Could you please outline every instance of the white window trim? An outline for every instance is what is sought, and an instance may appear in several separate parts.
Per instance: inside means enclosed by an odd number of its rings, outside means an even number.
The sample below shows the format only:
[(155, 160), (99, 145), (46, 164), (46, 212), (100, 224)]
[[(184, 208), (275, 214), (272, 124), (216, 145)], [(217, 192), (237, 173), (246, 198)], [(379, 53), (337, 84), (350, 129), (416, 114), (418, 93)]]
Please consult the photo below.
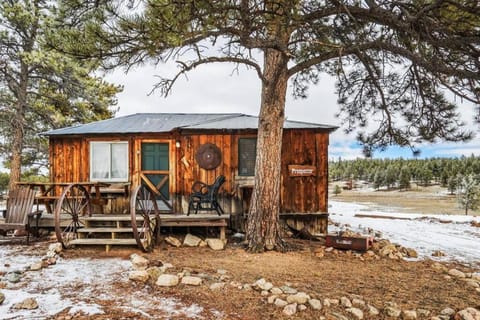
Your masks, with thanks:
[[(90, 150), (89, 156), (90, 172), (90, 181), (94, 182), (127, 182), (129, 178), (129, 145), (128, 141), (90, 141), (89, 151)], [(126, 172), (127, 174), (125, 178), (103, 178), (101, 179), (93, 177), (93, 156), (92, 158), (93, 151), (93, 146), (100, 143), (105, 144), (113, 145), (114, 144), (122, 144), (127, 145), (126, 164)], [(109, 176), (111, 173), (111, 159), (112, 153), (110, 148), (108, 163), (109, 161)]]

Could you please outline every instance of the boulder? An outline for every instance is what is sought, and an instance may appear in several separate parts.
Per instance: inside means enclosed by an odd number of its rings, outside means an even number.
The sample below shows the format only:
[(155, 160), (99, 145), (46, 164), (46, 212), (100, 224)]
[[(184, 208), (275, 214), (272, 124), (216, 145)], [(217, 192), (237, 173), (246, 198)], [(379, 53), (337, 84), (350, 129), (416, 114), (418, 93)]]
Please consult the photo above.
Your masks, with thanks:
[(22, 274), (18, 272), (9, 272), (5, 277), (6, 280), (12, 283), (16, 283), (20, 282), (21, 278), (22, 278)]
[(49, 251), (51, 251), (57, 253), (57, 254), (62, 252), (63, 250), (62, 244), (58, 242), (57, 243), (53, 243), (49, 245), (48, 250)]
[(275, 299), (275, 303), (274, 301), (275, 306), (280, 307), (284, 307), (288, 305), (288, 302), (280, 298)]
[(272, 295), (267, 298), (267, 303), (272, 304), (273, 304), (278, 297), (277, 295)]
[(37, 262), (30, 265), (29, 270), (33, 271), (37, 271), (42, 269), (43, 265), (42, 266), (42, 262)]
[(480, 310), (473, 308), (469, 307), (471, 308), (467, 308), (460, 311), (455, 315), (455, 320), (480, 320)]
[(164, 272), (162, 272), (160, 267), (150, 267), (146, 269), (147, 274), (148, 272), (149, 279), (151, 279), (151, 281), (155, 282), (159, 279), (157, 278)]
[(311, 297), (307, 294), (303, 292), (299, 292), (293, 295), (289, 295), (287, 298), (287, 302), (291, 304), (293, 303), (300, 304), (305, 304), (310, 298)]
[(192, 276), (186, 276), (181, 279), (181, 283), (187, 285), (198, 286), (202, 283), (202, 279), (198, 277)]
[(160, 275), (156, 282), (157, 287), (158, 286), (162, 286), (167, 287), (175, 286), (179, 283), (179, 279), (178, 276), (169, 274), (164, 274)]
[(379, 315), (379, 310), (375, 307), (371, 305), (367, 305), (367, 310), (369, 315), (373, 317)]
[(284, 292), (282, 293), (289, 294), (296, 294), (298, 291), (296, 289), (292, 288), (289, 286), (286, 285), (279, 288)]
[(417, 312), (414, 310), (406, 310), (402, 311), (402, 319), (405, 320), (416, 320), (417, 318)]
[(129, 280), (145, 283), (146, 282), (149, 280), (149, 275), (147, 271), (145, 270), (135, 270), (129, 272)]
[(136, 270), (146, 270), (148, 266), (148, 259), (136, 254), (132, 254), (130, 258), (132, 265), (132, 267)]
[(384, 307), (384, 312), (387, 316), (392, 318), (396, 318), (400, 317), (401, 313), (401, 311), (398, 307), (391, 305)]
[(33, 298), (27, 298), (21, 302), (13, 305), (12, 308), (15, 309), (22, 309), (31, 310), (36, 309), (39, 307), (37, 301)]
[(185, 236), (184, 242), (183, 240), (183, 245), (186, 246), (193, 247), (197, 247), (203, 239), (200, 239), (200, 238), (189, 233)]
[(456, 269), (450, 269), (448, 272), (448, 274), (454, 277), (459, 278), (466, 278), (466, 277), (465, 273)]
[(214, 291), (217, 290), (223, 289), (225, 287), (225, 283), (221, 282), (216, 282), (218, 283), (214, 283), (210, 285), (209, 289)]
[(455, 314), (455, 310), (449, 307), (448, 307), (441, 310), (440, 315), (449, 316), (451, 316)]
[(410, 248), (407, 248), (405, 249), (408, 257), (413, 258), (418, 258), (418, 254), (414, 249)]
[(340, 303), (343, 307), (350, 308), (352, 307), (352, 304), (349, 298), (345, 297), (341, 297), (340, 299)]
[(274, 287), (270, 289), (270, 293), (277, 295), (281, 295), (283, 292), (280, 288), (276, 287)]
[(321, 310), (322, 308), (322, 304), (320, 300), (316, 299), (310, 299), (309, 298), (308, 303), (313, 310)]
[(354, 319), (361, 320), (364, 318), (364, 315), (362, 310), (358, 308), (350, 307), (352, 308), (347, 308), (345, 311), (351, 315)]
[(307, 308), (305, 305), (301, 304), (297, 306), (297, 310), (300, 311), (305, 311)]
[(165, 241), (169, 244), (175, 247), (180, 247), (182, 245), (181, 241), (176, 238), (172, 236), (169, 236), (165, 238)]
[(259, 290), (263, 291), (263, 290), (267, 291), (273, 288), (273, 284), (271, 282), (267, 282), (264, 278), (262, 278), (258, 280), (253, 284), (253, 287)]
[(283, 312), (285, 315), (290, 316), (294, 315), (297, 311), (297, 304), (295, 303), (291, 303), (293, 304), (289, 304), (284, 307)]
[(210, 238), (206, 239), (206, 241), (207, 245), (213, 250), (223, 250), (225, 247), (225, 243), (221, 239), (213, 238)]

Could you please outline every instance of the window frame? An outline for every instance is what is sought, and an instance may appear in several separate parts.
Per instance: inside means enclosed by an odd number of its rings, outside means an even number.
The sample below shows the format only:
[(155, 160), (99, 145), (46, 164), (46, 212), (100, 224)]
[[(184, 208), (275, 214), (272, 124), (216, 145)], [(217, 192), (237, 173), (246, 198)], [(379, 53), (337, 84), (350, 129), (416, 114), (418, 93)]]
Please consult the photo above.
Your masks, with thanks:
[[(125, 182), (129, 181), (129, 141), (109, 141), (99, 140), (97, 141), (89, 141), (89, 160), (90, 168), (89, 173), (90, 181), (109, 182)], [(108, 159), (108, 178), (97, 178), (93, 176), (94, 172), (92, 171), (94, 160), (94, 153), (93, 149), (96, 144), (109, 144)], [(126, 151), (125, 158), (126, 156), (125, 170), (126, 174), (124, 177), (116, 178), (112, 178), (112, 145), (126, 145)]]
[[(238, 164), (237, 162), (238, 172), (238, 176), (245, 177), (254, 177), (255, 175), (255, 164), (257, 152), (257, 140), (258, 140), (256, 136), (247, 136), (243, 137), (239, 137), (237, 143), (237, 152), (238, 156), (237, 158)], [(241, 162), (242, 162), (240, 149), (241, 141), (244, 140), (252, 140), (254, 141), (255, 149), (255, 153), (253, 159), (253, 172), (242, 173), (241, 170)]]

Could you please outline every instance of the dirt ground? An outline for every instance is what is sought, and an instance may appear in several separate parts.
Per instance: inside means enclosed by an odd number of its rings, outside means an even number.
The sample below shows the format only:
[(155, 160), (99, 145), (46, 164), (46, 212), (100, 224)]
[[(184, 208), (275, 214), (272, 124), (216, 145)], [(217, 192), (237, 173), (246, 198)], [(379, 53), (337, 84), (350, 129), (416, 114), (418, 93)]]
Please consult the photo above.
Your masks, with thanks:
[[(79, 257), (105, 258), (116, 257), (127, 259), (134, 253), (143, 255), (154, 264), (169, 263), (174, 264), (174, 269), (168, 272), (173, 274), (187, 270), (192, 274), (208, 274), (205, 283), (199, 287), (180, 285), (170, 288), (163, 288), (150, 284), (139, 284), (131, 281), (115, 283), (114, 289), (118, 295), (146, 290), (151, 295), (177, 298), (187, 305), (195, 303), (203, 307), (202, 319), (318, 319), (323, 315), (329, 320), (336, 311), (345, 314), (343, 307), (333, 306), (315, 312), (309, 308), (290, 317), (284, 315), (281, 308), (267, 303), (267, 298), (256, 291), (240, 290), (237, 285), (253, 283), (262, 277), (279, 287), (285, 284), (322, 301), (326, 298), (339, 299), (344, 296), (351, 298), (361, 296), (363, 300), (381, 310), (387, 302), (395, 302), (403, 310), (427, 309), (431, 311), (431, 317), (447, 307), (459, 310), (469, 307), (480, 308), (480, 293), (457, 278), (445, 279), (446, 271), (438, 269), (438, 263), (432, 260), (412, 261), (402, 261), (371, 257), (347, 251), (324, 252), (323, 242), (319, 241), (294, 239), (288, 241), (298, 249), (286, 253), (270, 252), (259, 254), (248, 254), (240, 244), (231, 239), (224, 251), (214, 251), (206, 247), (200, 248), (157, 246), (152, 253), (144, 254), (135, 248), (114, 248), (107, 254), (103, 247), (93, 248), (87, 247), (64, 251), (62, 255), (65, 259)], [(343, 191), (339, 196), (330, 196), (335, 200), (375, 203), (408, 208), (415, 212), (434, 213), (444, 212), (452, 213), (455, 200), (432, 189), (427, 191), (391, 192), (365, 192)], [(137, 313), (115, 307), (114, 301), (96, 300), (106, 313), (102, 315), (95, 315), (94, 319), (144, 319)], [(214, 291), (207, 288), (211, 283), (218, 282), (218, 269), (226, 270), (227, 284), (223, 289)], [(442, 263), (447, 269), (456, 268), (465, 272), (480, 272), (463, 265)], [(159, 309), (155, 319), (184, 319), (184, 316), (166, 316)], [(66, 310), (54, 319), (72, 319)], [(92, 317), (76, 314), (74, 319), (91, 319)], [(370, 319), (366, 314), (364, 319)], [(374, 319), (384, 319), (380, 316)]]

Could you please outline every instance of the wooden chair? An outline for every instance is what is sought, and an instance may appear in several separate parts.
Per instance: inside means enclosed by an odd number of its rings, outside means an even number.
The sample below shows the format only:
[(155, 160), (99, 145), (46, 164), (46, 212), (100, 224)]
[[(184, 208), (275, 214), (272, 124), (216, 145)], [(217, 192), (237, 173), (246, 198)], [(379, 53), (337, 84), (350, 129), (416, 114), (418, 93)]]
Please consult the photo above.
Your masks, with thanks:
[(192, 188), (192, 192), (190, 196), (187, 217), (190, 213), (191, 209), (195, 209), (195, 214), (197, 214), (199, 210), (205, 210), (216, 211), (219, 216), (225, 213), (224, 212), (217, 200), (218, 193), (220, 188), (226, 180), (224, 175), (219, 175), (216, 179), (212, 185), (208, 185), (202, 182), (198, 181), (194, 182)]
[(31, 227), (30, 223), (32, 219), (35, 219), (36, 225), (36, 229), (38, 232), (38, 222), (41, 215), (41, 211), (32, 212), (35, 198), (35, 190), (28, 188), (20, 187), (10, 191), (8, 195), (5, 222), (0, 224), (0, 230), (10, 231), (11, 230), (25, 230), (27, 233), (27, 244), (29, 244), (29, 238), (31, 231)]

